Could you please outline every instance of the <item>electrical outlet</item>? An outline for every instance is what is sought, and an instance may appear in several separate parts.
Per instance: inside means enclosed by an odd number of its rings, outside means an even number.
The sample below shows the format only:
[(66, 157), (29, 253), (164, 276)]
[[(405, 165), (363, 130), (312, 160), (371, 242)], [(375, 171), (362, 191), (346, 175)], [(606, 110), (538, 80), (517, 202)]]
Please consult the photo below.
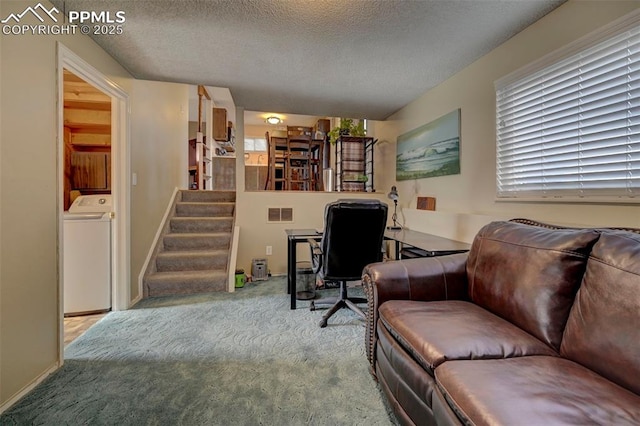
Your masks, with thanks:
[(272, 255), (272, 246), (266, 246), (266, 255)]

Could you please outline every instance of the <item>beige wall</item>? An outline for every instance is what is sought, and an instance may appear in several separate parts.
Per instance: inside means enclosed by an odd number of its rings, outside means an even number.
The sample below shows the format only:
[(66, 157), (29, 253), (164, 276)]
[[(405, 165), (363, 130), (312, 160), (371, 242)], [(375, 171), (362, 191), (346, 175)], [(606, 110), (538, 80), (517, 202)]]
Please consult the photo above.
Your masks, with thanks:
[[(401, 207), (415, 209), (417, 195), (437, 197), (437, 211), (453, 214), (487, 215), (491, 217), (526, 217), (553, 223), (640, 227), (640, 206), (580, 204), (495, 202), (495, 102), (494, 81), (507, 74), (567, 44), (639, 7), (640, 2), (594, 1), (570, 1), (559, 8), (440, 85), (429, 91), (382, 123), (375, 123), (376, 135), (383, 143), (379, 144), (380, 155), (375, 158), (387, 173), (384, 179), (384, 187), (393, 184), (395, 168), (395, 142), (398, 135), (422, 125), (458, 108), (462, 108), (461, 125), (461, 175), (397, 182)], [(422, 228), (420, 221), (432, 220), (427, 212), (408, 212), (401, 216), (412, 228)], [(467, 233), (441, 229), (447, 236)], [(456, 227), (459, 221), (446, 221)]]
[[(265, 137), (266, 132), (269, 132), (272, 136), (276, 127), (286, 127), (284, 126), (277, 126), (275, 127), (271, 125), (246, 125), (244, 128), (244, 132), (246, 137), (261, 138)], [(284, 134), (286, 135), (286, 130), (284, 130)]]
[(180, 84), (135, 80), (133, 84), (131, 108), (131, 172), (137, 174), (137, 185), (131, 188), (131, 299), (139, 297), (138, 277), (175, 187), (186, 189), (188, 184), (188, 85)]
[[(197, 137), (198, 127), (198, 122), (196, 121), (189, 121), (188, 124), (188, 136), (189, 140), (194, 139)], [(203, 134), (206, 135), (206, 122), (203, 121), (201, 124), (201, 129)]]
[[(58, 268), (57, 245), (58, 238), (57, 153), (57, 63), (56, 42), (59, 41), (129, 93), (131, 104), (131, 170), (138, 173), (138, 184), (131, 193), (131, 297), (137, 297), (137, 279), (141, 266), (174, 187), (187, 187), (187, 169), (188, 93), (185, 85), (136, 81), (119, 64), (88, 37), (80, 35), (52, 36), (0, 35), (0, 94), (1, 98), (0, 155), (0, 297), (0, 411), (18, 394), (57, 366), (59, 353)], [(21, 12), (34, 3), (19, 1), (1, 1), (0, 16)]]
[[(58, 227), (57, 170), (57, 79), (56, 41), (60, 40), (73, 51), (127, 90), (131, 88), (131, 76), (90, 39), (84, 36), (57, 36), (1, 35), (0, 66), (1, 113), (2, 119), (0, 157), (0, 227), (2, 235), (0, 249), (0, 406), (45, 372), (57, 364), (59, 336), (57, 234)], [(11, 12), (21, 12), (28, 6), (33, 6), (32, 2), (4, 2), (0, 2), (0, 16), (6, 16)]]

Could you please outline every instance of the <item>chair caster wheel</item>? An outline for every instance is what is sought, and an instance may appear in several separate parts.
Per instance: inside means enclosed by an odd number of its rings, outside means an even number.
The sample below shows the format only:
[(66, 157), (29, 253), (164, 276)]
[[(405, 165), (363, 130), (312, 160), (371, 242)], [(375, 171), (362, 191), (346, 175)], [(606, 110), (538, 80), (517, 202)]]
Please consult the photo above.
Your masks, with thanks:
[(314, 311), (316, 310), (315, 303), (312, 301), (310, 304), (310, 311)]
[(327, 321), (326, 319), (322, 319), (319, 324), (321, 328), (325, 328), (327, 325)]

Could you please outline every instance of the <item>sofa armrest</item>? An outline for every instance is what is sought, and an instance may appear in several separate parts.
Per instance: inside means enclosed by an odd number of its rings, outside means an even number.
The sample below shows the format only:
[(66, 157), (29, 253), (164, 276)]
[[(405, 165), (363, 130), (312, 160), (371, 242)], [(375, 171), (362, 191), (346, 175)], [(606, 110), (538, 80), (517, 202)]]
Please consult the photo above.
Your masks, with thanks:
[(378, 319), (378, 307), (388, 300), (406, 300), (425, 301), (448, 300), (468, 300), (466, 265), (468, 252), (444, 256), (412, 259), (369, 264), (364, 268), (362, 280), (364, 291), (367, 297), (368, 305), (366, 324), (366, 334), (367, 356), (375, 376), (375, 350), (377, 342), (376, 327)]

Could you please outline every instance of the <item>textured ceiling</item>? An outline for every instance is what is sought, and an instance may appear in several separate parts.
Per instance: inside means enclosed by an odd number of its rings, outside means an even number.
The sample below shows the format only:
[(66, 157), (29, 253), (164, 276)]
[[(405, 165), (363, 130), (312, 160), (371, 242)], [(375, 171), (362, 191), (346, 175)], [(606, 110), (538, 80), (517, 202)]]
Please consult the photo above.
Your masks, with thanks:
[(465, 1), (391, 0), (152, 0), (53, 0), (60, 10), (126, 11), (123, 35), (93, 36), (94, 40), (137, 78), (229, 88), (236, 105), (248, 110), (377, 119), (385, 118), (505, 41), (561, 4), (565, 0), (469, 0)]

